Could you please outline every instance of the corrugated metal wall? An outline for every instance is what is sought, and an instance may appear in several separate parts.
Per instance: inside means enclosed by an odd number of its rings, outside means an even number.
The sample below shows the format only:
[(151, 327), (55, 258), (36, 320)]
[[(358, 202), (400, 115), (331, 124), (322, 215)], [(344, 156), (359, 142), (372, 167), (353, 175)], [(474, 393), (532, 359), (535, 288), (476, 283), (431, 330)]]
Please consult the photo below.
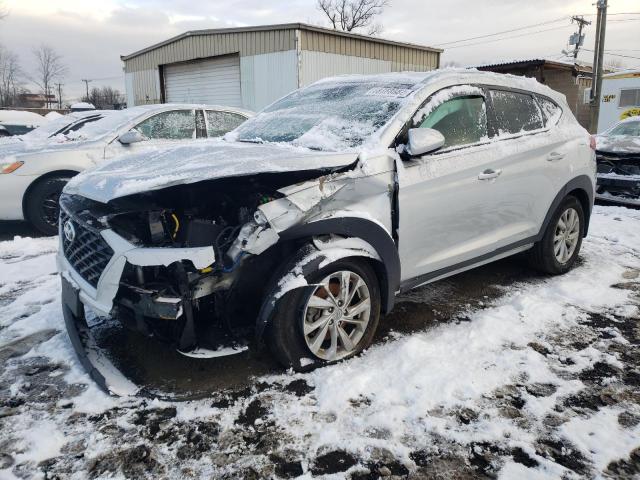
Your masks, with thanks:
[(355, 37), (347, 37), (318, 31), (300, 30), (302, 50), (322, 52), (387, 61), (391, 62), (392, 71), (426, 71), (438, 68), (440, 53), (401, 45), (395, 45), (377, 42), (375, 38), (366, 39)]
[(240, 57), (241, 88), (244, 107), (250, 110), (258, 111), (279, 98), (298, 88), (297, 81), (298, 58), (295, 49), (282, 52), (277, 52), (259, 55)]
[[(240, 54), (242, 103), (245, 108), (258, 110), (292, 90), (327, 76), (350, 73), (378, 73), (394, 71), (424, 71), (438, 68), (440, 52), (410, 46), (385, 43), (374, 38), (341, 35), (330, 32), (317, 31), (313, 27), (289, 28), (280, 28), (222, 33), (204, 32), (187, 36), (150, 49), (124, 61), (128, 104), (133, 105), (161, 102), (159, 66), (229, 54)], [(296, 45), (296, 31), (299, 37), (299, 45)]]
[(186, 37), (164, 45), (125, 61), (125, 72), (132, 72), (153, 69), (160, 65), (233, 53), (239, 53), (241, 57), (295, 49), (295, 29), (290, 29), (247, 32), (199, 34)]
[(364, 74), (387, 73), (392, 71), (392, 61), (379, 60), (362, 57), (341, 55), (332, 53), (327, 53), (315, 51), (302, 51), (301, 56), (300, 79), (300, 86), (305, 86), (326, 77), (344, 74)]

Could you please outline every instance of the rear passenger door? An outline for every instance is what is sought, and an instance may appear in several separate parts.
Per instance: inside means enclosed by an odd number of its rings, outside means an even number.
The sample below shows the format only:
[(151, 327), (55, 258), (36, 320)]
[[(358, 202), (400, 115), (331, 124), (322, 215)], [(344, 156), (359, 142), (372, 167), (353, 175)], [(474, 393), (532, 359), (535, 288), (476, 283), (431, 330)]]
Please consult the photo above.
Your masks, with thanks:
[(503, 168), (504, 198), (501, 209), (505, 216), (505, 220), (511, 224), (512, 235), (506, 238), (506, 242), (514, 242), (533, 237), (538, 233), (551, 203), (566, 177), (562, 170), (566, 164), (566, 157), (570, 152), (558, 129), (552, 128), (558, 120), (560, 111), (558, 106), (550, 100), (527, 92), (494, 88), (489, 88), (488, 96), (490, 132), (495, 146), (495, 154), (498, 159), (498, 168)]

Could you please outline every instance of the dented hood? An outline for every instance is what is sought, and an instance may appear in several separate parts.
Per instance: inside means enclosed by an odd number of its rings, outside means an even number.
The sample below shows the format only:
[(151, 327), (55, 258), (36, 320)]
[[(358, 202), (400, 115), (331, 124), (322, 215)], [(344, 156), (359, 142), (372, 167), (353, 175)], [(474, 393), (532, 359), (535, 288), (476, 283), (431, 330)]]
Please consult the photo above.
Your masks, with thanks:
[(352, 164), (357, 158), (357, 153), (326, 153), (284, 145), (229, 142), (222, 140), (209, 140), (168, 148), (147, 150), (143, 153), (122, 156), (90, 170), (85, 171), (71, 180), (65, 189), (65, 193), (76, 194), (104, 203), (117, 198), (133, 194), (156, 190), (176, 185), (194, 183), (206, 180), (262, 173), (270, 173), (311, 170), (342, 167)]

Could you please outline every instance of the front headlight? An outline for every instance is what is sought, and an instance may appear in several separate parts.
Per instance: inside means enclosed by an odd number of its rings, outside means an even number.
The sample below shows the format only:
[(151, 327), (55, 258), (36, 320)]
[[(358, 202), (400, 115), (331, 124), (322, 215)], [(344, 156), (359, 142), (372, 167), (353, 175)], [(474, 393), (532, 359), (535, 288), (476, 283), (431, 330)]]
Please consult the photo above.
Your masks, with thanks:
[(0, 173), (3, 174), (8, 174), (13, 172), (22, 166), (25, 163), (22, 161), (17, 161), (13, 162), (10, 162), (0, 163)]

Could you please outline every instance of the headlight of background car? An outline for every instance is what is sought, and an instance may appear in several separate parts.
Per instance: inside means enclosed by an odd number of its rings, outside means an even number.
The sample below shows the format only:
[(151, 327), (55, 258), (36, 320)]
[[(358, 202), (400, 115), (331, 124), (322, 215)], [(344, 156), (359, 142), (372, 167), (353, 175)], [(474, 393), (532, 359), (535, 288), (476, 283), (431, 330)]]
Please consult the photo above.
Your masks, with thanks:
[(16, 161), (14, 162), (6, 162), (0, 163), (0, 173), (3, 174), (8, 174), (13, 172), (19, 168), (25, 163), (21, 161)]

